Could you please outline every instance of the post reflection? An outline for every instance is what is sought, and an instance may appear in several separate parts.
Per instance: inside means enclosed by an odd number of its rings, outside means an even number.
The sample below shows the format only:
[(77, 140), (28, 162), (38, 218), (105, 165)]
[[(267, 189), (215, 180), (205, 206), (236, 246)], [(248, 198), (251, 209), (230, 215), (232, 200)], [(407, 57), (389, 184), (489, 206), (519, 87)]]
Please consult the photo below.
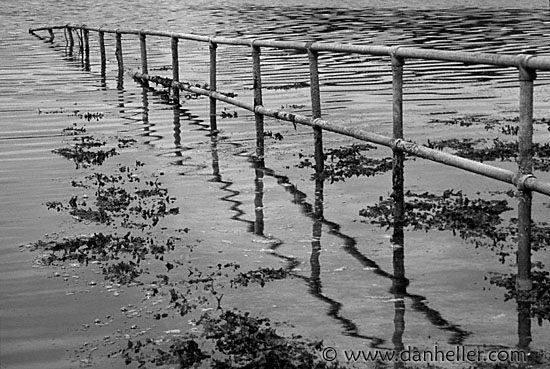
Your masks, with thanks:
[(210, 180), (213, 182), (222, 182), (222, 178), (221, 177), (219, 164), (218, 145), (218, 136), (216, 135), (210, 135), (211, 142), (210, 144), (211, 148), (212, 164), (213, 178)]
[[(405, 329), (405, 298), (407, 295), (408, 280), (405, 276), (404, 247), (404, 234), (402, 222), (396, 222), (391, 240), (393, 247), (393, 269), (392, 286), (390, 290), (394, 297), (394, 332), (392, 338), (392, 342), (394, 346), (395, 353), (397, 354), (404, 350), (403, 337)], [(394, 368), (404, 368), (404, 363), (397, 361), (394, 364)]]
[(532, 340), (531, 333), (531, 302), (522, 301), (518, 299), (517, 305), (518, 317), (518, 345), (517, 345), (519, 349), (528, 351)]
[(254, 165), (255, 169), (255, 200), (254, 198), (255, 211), (254, 234), (262, 236), (264, 235), (264, 225), (263, 202), (263, 198), (264, 186), (263, 182), (264, 178), (264, 172), (263, 163), (257, 163)]
[(310, 258), (311, 274), (309, 281), (309, 286), (312, 291), (321, 291), (321, 280), (320, 278), (321, 268), (319, 259), (321, 250), (321, 243), (322, 227), (324, 215), (324, 180), (318, 177), (315, 180), (315, 198), (313, 212), (313, 219), (312, 242), (311, 240), (312, 249)]

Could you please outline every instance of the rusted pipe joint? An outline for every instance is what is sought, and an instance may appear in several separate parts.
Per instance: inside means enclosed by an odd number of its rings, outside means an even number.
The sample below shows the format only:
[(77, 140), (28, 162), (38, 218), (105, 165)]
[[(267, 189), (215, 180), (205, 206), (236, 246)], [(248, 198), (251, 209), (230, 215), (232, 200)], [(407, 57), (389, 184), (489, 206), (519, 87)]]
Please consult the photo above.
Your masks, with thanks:
[(532, 58), (534, 56), (532, 55), (526, 54), (522, 54), (518, 56), (519, 62), (518, 61), (519, 67), (518, 65), (519, 73), (519, 80), (522, 81), (532, 81), (536, 79), (537, 75), (536, 70), (532, 69), (527, 66), (528, 60)]
[(402, 57), (397, 55), (399, 49), (403, 47), (398, 45), (399, 46), (394, 46), (390, 47), (390, 49), (389, 53), (392, 59), (392, 63), (397, 66), (401, 66), (405, 63), (405, 59)]
[(521, 175), (518, 173), (514, 178), (514, 183), (517, 189), (521, 191), (526, 190), (528, 190), (528, 187), (526, 186), (526, 182), (531, 179), (536, 180), (536, 176), (532, 174), (529, 174)]
[(391, 143), (391, 146), (392, 150), (402, 150), (406, 143), (406, 141), (405, 140), (401, 138), (396, 138), (398, 139), (394, 139)]
[(257, 52), (259, 54), (260, 54), (260, 50), (261, 50), (260, 46), (256, 46), (256, 43), (259, 41), (256, 39), (252, 40), (251, 40), (250, 44), (251, 48)]

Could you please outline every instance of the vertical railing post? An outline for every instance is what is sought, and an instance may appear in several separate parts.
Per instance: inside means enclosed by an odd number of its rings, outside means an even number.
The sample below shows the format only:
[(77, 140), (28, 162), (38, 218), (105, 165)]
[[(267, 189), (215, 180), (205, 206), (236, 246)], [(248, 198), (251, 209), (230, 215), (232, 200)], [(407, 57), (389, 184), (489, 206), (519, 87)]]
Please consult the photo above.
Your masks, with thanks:
[[(140, 40), (140, 48), (141, 58), (142, 74), (148, 75), (148, 64), (147, 57), (146, 38), (146, 34), (141, 31), (140, 32), (139, 36)], [(144, 86), (144, 87), (148, 87), (148, 83), (146, 80)]]
[[(260, 47), (253, 44), (252, 42), (252, 52), (251, 52), (253, 64), (253, 80), (254, 102), (254, 107), (263, 106), (262, 86), (260, 57), (261, 51)], [(263, 167), (265, 164), (264, 130), (264, 117), (262, 114), (255, 112), (256, 140), (256, 159), (259, 167)]]
[(121, 34), (117, 29), (116, 34), (116, 45), (115, 54), (117, 59), (118, 67), (118, 77), (117, 88), (122, 89), (123, 87), (123, 79), (124, 67), (123, 62), (122, 43), (122, 39)]
[(519, 68), (520, 91), (518, 145), (519, 149), (518, 166), (518, 187), (519, 191), (518, 216), (518, 252), (517, 256), (518, 266), (518, 273), (516, 283), (518, 291), (527, 291), (531, 289), (533, 285), (531, 278), (531, 214), (532, 192), (523, 185), (525, 178), (532, 176), (533, 165), (533, 82), (536, 77), (535, 71), (522, 67)]
[(83, 31), (84, 55), (84, 70), (86, 71), (90, 71), (90, 56), (89, 35), (89, 30), (86, 28), (84, 28)]
[[(399, 229), (398, 233), (402, 233), (405, 215), (404, 188), (404, 154), (402, 150), (394, 147), (393, 152), (392, 177), (392, 197), (394, 204), (394, 227)], [(395, 55), (395, 52), (392, 52), (392, 64), (393, 114), (393, 139), (398, 140), (403, 139), (403, 71), (404, 59)]]
[[(216, 56), (217, 45), (213, 42), (209, 41), (210, 61), (210, 91), (215, 92), (217, 88), (217, 54)], [(212, 133), (217, 133), (217, 116), (216, 109), (217, 103), (216, 98), (210, 97), (210, 129)]]
[(68, 26), (66, 28), (67, 32), (68, 42), (69, 43), (68, 48), (68, 55), (71, 57), (73, 57), (74, 49), (74, 39), (72, 31), (72, 27)]
[(525, 180), (532, 175), (533, 165), (532, 141), (533, 135), (533, 89), (536, 72), (521, 65), (519, 69), (520, 92), (518, 146), (518, 172), (516, 185), (518, 189), (518, 239), (517, 262), (518, 273), (516, 279), (516, 289), (518, 293), (518, 332), (519, 340), (518, 347), (522, 349), (528, 349), (531, 338), (530, 302), (526, 300), (525, 294), (532, 289), (531, 268), (531, 226), (532, 192), (524, 186)]
[(172, 37), (171, 40), (172, 62), (172, 77), (174, 85), (173, 86), (173, 97), (174, 103), (179, 104), (179, 97), (180, 99), (179, 88), (174, 84), (179, 83), (180, 78), (179, 73), (179, 58), (178, 47), (179, 39), (176, 37)]
[(100, 70), (101, 76), (103, 80), (105, 79), (106, 71), (106, 53), (105, 44), (104, 31), (100, 30), (98, 34), (100, 51)]
[[(310, 89), (312, 109), (312, 118), (315, 119), (321, 118), (321, 109), (320, 90), (318, 66), (318, 52), (312, 50), (308, 47), (308, 55), (310, 70)], [(324, 169), (324, 155), (323, 150), (322, 129), (318, 127), (313, 128), (314, 135), (315, 163), (316, 174), (321, 175)]]
[(531, 233), (531, 218), (532, 192), (523, 185), (526, 178), (532, 176), (533, 164), (532, 142), (533, 132), (533, 87), (536, 74), (534, 70), (527, 69), (522, 66), (519, 69), (520, 93), (518, 147), (519, 152), (518, 161), (518, 180), (517, 184), (519, 192), (518, 197), (519, 201), (518, 206), (518, 248), (517, 257), (518, 271), (516, 283), (518, 291), (527, 291), (532, 288), (531, 273), (531, 247), (530, 243)]
[[(405, 311), (405, 305), (403, 298), (406, 294), (407, 280), (405, 276), (404, 251), (404, 234), (405, 212), (404, 189), (404, 152), (394, 147), (393, 150), (392, 173), (392, 197), (394, 205), (393, 213), (394, 219), (392, 239), (391, 240), (393, 247), (393, 262), (394, 274), (392, 282), (392, 291), (396, 299), (394, 319), (395, 330), (392, 339), (395, 352), (401, 352), (404, 348), (402, 338), (405, 325), (404, 317)], [(392, 99), (393, 129), (393, 140), (403, 139), (403, 73), (404, 59), (395, 55), (395, 50), (391, 54), (392, 70), (392, 85), (393, 95)], [(401, 368), (403, 365), (397, 365), (396, 368)]]

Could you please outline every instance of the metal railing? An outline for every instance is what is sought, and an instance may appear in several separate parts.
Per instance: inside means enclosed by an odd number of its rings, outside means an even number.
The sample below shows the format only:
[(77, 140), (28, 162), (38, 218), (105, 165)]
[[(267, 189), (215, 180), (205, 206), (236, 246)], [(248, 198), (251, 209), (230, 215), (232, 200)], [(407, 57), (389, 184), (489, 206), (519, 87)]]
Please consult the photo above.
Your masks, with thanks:
[[(211, 37), (202, 35), (133, 29), (114, 29), (73, 24), (29, 29), (31, 34), (41, 31), (49, 31), (49, 41), (54, 41), (54, 29), (62, 29), (67, 32), (70, 49), (74, 47), (73, 32), (80, 31), (81, 49), (85, 69), (90, 70), (89, 31), (97, 32), (99, 39), (101, 71), (104, 76), (106, 67), (105, 34), (114, 34), (119, 81), (121, 86), (124, 69), (122, 47), (122, 35), (138, 35), (140, 42), (142, 72), (133, 73), (133, 77), (145, 83), (151, 81), (173, 89), (174, 97), (179, 104), (179, 91), (183, 90), (210, 98), (210, 130), (217, 133), (216, 104), (218, 100), (250, 111), (255, 114), (256, 134), (256, 159), (260, 165), (264, 166), (264, 116), (314, 127), (315, 167), (317, 173), (322, 173), (324, 164), (322, 134), (324, 130), (365, 141), (389, 147), (393, 150), (392, 186), (394, 203), (394, 224), (402, 226), (405, 216), (404, 210), (403, 169), (404, 153), (427, 159), (514, 185), (518, 191), (518, 243), (517, 250), (518, 272), (516, 282), (517, 289), (524, 292), (532, 289), (531, 272), (531, 221), (532, 191), (550, 196), (550, 183), (538, 180), (533, 174), (533, 90), (537, 70), (550, 71), (550, 57), (521, 54), (511, 55), (471, 52), (433, 50), (398, 46), (372, 46), (319, 42), (252, 40), (240, 38)], [(519, 99), (518, 168), (516, 172), (471, 160), (404, 140), (403, 135), (403, 72), (405, 59), (417, 59), (447, 61), (518, 68), (520, 95)], [(375, 56), (390, 56), (392, 65), (393, 107), (393, 136), (389, 137), (359, 129), (342, 126), (321, 119), (321, 106), (318, 63), (319, 52), (351, 53)], [(271, 109), (263, 106), (260, 56), (262, 47), (298, 50), (307, 52), (310, 70), (310, 86), (312, 113), (310, 117), (281, 110)], [(252, 56), (253, 102), (249, 103), (228, 96), (216, 90), (216, 46), (224, 44), (250, 47)], [(186, 40), (209, 43), (210, 69), (209, 90), (179, 80), (178, 40)], [(146, 36), (171, 38), (172, 66), (172, 79), (148, 74)]]

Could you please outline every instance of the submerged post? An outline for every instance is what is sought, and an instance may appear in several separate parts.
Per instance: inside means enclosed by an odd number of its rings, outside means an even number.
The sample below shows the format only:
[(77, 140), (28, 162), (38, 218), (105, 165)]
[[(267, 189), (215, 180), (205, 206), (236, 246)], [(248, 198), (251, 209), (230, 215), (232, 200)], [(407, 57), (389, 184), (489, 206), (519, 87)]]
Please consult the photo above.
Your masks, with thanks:
[[(315, 119), (321, 118), (321, 109), (320, 92), (318, 66), (318, 52), (312, 50), (308, 48), (308, 56), (310, 68), (310, 89), (312, 109), (312, 118)], [(324, 160), (322, 134), (322, 128), (318, 127), (313, 128), (314, 135), (315, 163), (316, 174), (321, 175), (324, 169)]]
[[(172, 62), (172, 68), (173, 82), (175, 83), (179, 82), (179, 62), (178, 45), (179, 39), (176, 37), (172, 37), (171, 40)], [(179, 104), (179, 88), (174, 85), (173, 90), (173, 99), (175, 104)]]
[(532, 176), (533, 164), (532, 142), (533, 132), (533, 87), (536, 76), (535, 71), (522, 66), (519, 69), (520, 93), (518, 147), (519, 152), (518, 161), (518, 176), (517, 180), (518, 194), (518, 243), (517, 258), (518, 270), (516, 282), (516, 287), (519, 292), (524, 291), (528, 291), (532, 289), (531, 271), (531, 222), (532, 192), (524, 186), (525, 179)]
[[(217, 65), (216, 54), (217, 44), (211, 41), (209, 42), (210, 60), (210, 91), (215, 92), (217, 88), (217, 71), (216, 69)], [(214, 97), (210, 97), (210, 129), (212, 133), (217, 133), (217, 115), (216, 111), (217, 101)]]
[[(148, 73), (147, 48), (146, 50), (146, 34), (142, 32), (141, 31), (139, 35), (140, 41), (140, 49), (141, 57), (142, 73), (147, 75)], [(146, 80), (145, 83), (144, 81), (146, 87), (148, 84)]]
[[(261, 71), (260, 58), (261, 50), (259, 46), (252, 45), (253, 76), (254, 105), (254, 109), (258, 106), (263, 106), (262, 86), (261, 77)], [(264, 131), (264, 118), (263, 114), (255, 112), (256, 140), (256, 159), (259, 166), (263, 167), (265, 163)]]
[[(405, 216), (404, 185), (404, 152), (398, 148), (394, 147), (393, 150), (392, 175), (392, 197), (394, 204), (394, 227), (398, 234), (403, 232)], [(403, 71), (404, 59), (392, 53), (392, 64), (393, 112), (393, 140), (403, 139)], [(395, 245), (400, 240), (393, 240)]]
[(117, 29), (116, 32), (116, 47), (115, 54), (117, 59), (118, 67), (118, 77), (117, 88), (122, 89), (123, 87), (123, 78), (124, 68), (123, 63), (122, 42), (121, 34)]
[(100, 30), (98, 34), (99, 39), (100, 55), (100, 66), (101, 74), (102, 78), (105, 78), (106, 70), (106, 53), (105, 46), (104, 31)]
[(84, 53), (84, 70), (86, 71), (90, 71), (90, 56), (89, 35), (89, 30), (87, 29), (83, 29), (83, 33)]

